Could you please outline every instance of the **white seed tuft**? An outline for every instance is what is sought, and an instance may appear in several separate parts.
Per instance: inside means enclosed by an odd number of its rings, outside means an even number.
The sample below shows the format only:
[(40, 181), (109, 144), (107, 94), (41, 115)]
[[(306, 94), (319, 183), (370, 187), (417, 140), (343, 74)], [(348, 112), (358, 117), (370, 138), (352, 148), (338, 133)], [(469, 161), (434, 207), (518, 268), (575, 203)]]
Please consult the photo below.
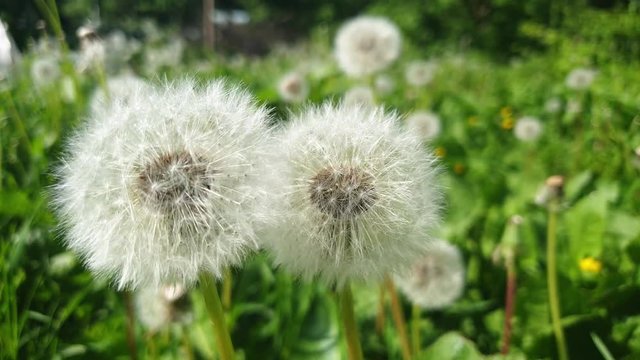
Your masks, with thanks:
[(380, 281), (386, 273), (404, 269), (429, 249), (430, 233), (438, 223), (440, 206), (440, 188), (436, 182), (435, 158), (425, 151), (420, 139), (399, 127), (399, 116), (383, 112), (382, 108), (327, 104), (321, 107), (309, 109), (295, 119), (281, 136), (276, 158), (282, 159), (281, 182), (284, 186), (276, 208), (280, 212), (279, 223), (265, 239), (265, 246), (271, 250), (277, 264), (306, 279), (317, 277), (327, 283), (342, 286), (349, 280), (368, 282)]

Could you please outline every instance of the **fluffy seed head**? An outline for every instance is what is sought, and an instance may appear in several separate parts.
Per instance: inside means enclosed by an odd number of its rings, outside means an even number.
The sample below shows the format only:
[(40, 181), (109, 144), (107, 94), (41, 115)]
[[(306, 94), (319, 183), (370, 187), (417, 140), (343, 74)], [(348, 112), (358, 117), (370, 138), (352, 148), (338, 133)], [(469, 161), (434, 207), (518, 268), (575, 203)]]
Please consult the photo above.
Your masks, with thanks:
[(407, 117), (406, 122), (408, 129), (422, 139), (428, 141), (438, 136), (441, 131), (441, 120), (436, 114), (425, 111), (417, 111)]
[(43, 56), (35, 59), (34, 60), (31, 66), (31, 77), (36, 87), (41, 88), (47, 87), (54, 83), (61, 75), (60, 68), (58, 62), (56, 58), (52, 56)]
[(372, 107), (375, 103), (373, 91), (369, 87), (365, 86), (357, 86), (348, 90), (345, 94), (343, 100), (346, 105)]
[(534, 141), (538, 139), (542, 133), (543, 129), (543, 125), (537, 118), (526, 116), (518, 119), (514, 128), (514, 134), (516, 138), (520, 140), (525, 142), (529, 142)]
[(96, 110), (88, 123), (70, 142), (64, 164), (59, 170), (59, 183), (54, 189), (55, 205), (66, 229), (68, 246), (80, 254), (87, 266), (98, 275), (113, 279), (118, 287), (158, 286), (165, 283), (177, 282), (189, 285), (197, 280), (199, 272), (206, 271), (218, 276), (223, 268), (238, 263), (248, 249), (255, 246), (254, 225), (269, 218), (271, 213), (265, 209), (271, 186), (265, 181), (270, 173), (263, 169), (264, 148), (270, 136), (266, 123), (267, 113), (264, 108), (256, 106), (250, 96), (236, 88), (230, 88), (218, 81), (202, 87), (189, 80), (167, 85), (160, 89), (150, 89), (146, 86), (134, 87), (127, 102), (117, 101), (109, 107)]
[(278, 85), (278, 90), (279, 94), (283, 100), (287, 102), (294, 103), (301, 102), (307, 99), (309, 92), (309, 86), (305, 78), (298, 73), (294, 72), (286, 75), (281, 79)]
[(341, 104), (309, 109), (295, 119), (281, 136), (275, 158), (281, 159), (282, 193), (274, 207), (280, 213), (279, 222), (270, 236), (265, 236), (265, 245), (272, 253), (276, 262), (292, 272), (308, 279), (316, 277), (327, 283), (342, 286), (348, 281), (380, 281), (385, 274), (405, 267), (427, 251), (431, 232), (437, 223), (440, 206), (440, 188), (435, 180), (434, 157), (425, 151), (420, 139), (399, 127), (399, 116), (383, 112), (383, 108), (370, 108)]
[(418, 87), (427, 85), (431, 83), (436, 74), (437, 66), (434, 62), (426, 61), (415, 61), (408, 64), (405, 70), (405, 78), (408, 84)]
[(432, 243), (427, 255), (415, 262), (409, 273), (395, 276), (396, 282), (404, 294), (414, 303), (426, 309), (441, 309), (450, 305), (460, 297), (464, 291), (465, 277), (465, 268), (462, 256), (457, 247), (441, 240), (437, 240)]
[(548, 99), (545, 103), (544, 108), (546, 112), (551, 113), (558, 113), (562, 108), (562, 102), (559, 98), (555, 97)]
[(376, 77), (375, 82), (375, 86), (376, 90), (382, 94), (387, 94), (391, 92), (395, 89), (395, 82), (391, 76), (385, 75), (380, 75)]
[(387, 67), (398, 58), (401, 50), (401, 35), (395, 24), (383, 17), (367, 16), (359, 16), (345, 23), (338, 31), (335, 41), (335, 55), (341, 69), (350, 76), (363, 76), (379, 71)]
[(565, 82), (567, 87), (574, 90), (584, 90), (589, 88), (595, 79), (597, 73), (595, 70), (586, 68), (576, 68), (569, 73), (567, 77)]

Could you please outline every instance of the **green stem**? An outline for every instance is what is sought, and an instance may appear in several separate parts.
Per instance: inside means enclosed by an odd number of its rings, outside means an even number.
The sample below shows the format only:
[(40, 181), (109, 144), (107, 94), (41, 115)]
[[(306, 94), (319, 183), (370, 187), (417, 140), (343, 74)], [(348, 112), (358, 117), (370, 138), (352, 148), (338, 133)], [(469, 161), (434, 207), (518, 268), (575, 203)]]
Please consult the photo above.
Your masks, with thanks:
[(412, 336), (413, 354), (416, 359), (419, 355), (421, 350), (420, 329), (421, 315), (421, 311), (420, 307), (413, 303), (412, 310)]
[(379, 292), (379, 297), (377, 313), (376, 322), (376, 330), (379, 336), (381, 336), (384, 334), (385, 314), (385, 293), (386, 293), (384, 285), (380, 285)]
[(341, 315), (344, 327), (348, 350), (350, 360), (363, 360), (363, 355), (360, 342), (355, 318), (353, 300), (350, 284), (346, 283), (339, 294)]
[(391, 278), (387, 276), (385, 280), (385, 284), (390, 295), (392, 315), (394, 321), (400, 338), (401, 347), (404, 360), (411, 360), (412, 356), (405, 318), (395, 286)]
[(208, 273), (201, 273), (199, 279), (207, 310), (212, 321), (213, 322), (214, 332), (221, 360), (234, 360), (235, 356), (233, 347), (230, 336), (227, 330), (222, 306), (216, 285), (215, 279)]
[(560, 360), (568, 360), (568, 356), (566, 343), (561, 323), (561, 314), (559, 300), (557, 280), (556, 252), (557, 240), (556, 235), (557, 223), (558, 199), (552, 199), (549, 204), (549, 215), (547, 233), (547, 277), (549, 297), (549, 303), (551, 314), (553, 330), (556, 340), (558, 351), (558, 356)]
[(224, 272), (223, 290), (222, 295), (222, 302), (224, 310), (228, 310), (231, 308), (232, 298), (232, 287), (233, 279), (231, 270), (227, 268)]

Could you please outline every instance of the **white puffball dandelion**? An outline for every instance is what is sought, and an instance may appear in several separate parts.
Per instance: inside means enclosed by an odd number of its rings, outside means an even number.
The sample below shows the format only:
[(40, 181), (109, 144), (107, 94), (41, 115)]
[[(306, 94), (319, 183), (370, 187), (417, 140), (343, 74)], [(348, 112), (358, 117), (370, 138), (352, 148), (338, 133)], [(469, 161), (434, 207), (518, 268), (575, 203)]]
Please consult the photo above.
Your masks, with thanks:
[(123, 74), (113, 77), (106, 78), (106, 82), (109, 96), (106, 95), (103, 87), (97, 87), (91, 98), (89, 107), (92, 113), (93, 112), (99, 111), (119, 102), (126, 105), (132, 97), (145, 90), (150, 90), (151, 86), (143, 79), (133, 74)]
[(382, 70), (387, 67), (398, 58), (401, 50), (401, 35), (396, 25), (386, 18), (371, 16), (360, 16), (346, 22), (338, 31), (335, 41), (335, 55), (341, 69), (347, 74), (353, 76), (364, 76)]
[(395, 82), (392, 77), (391, 77), (387, 75), (380, 75), (376, 77), (375, 82), (375, 88), (379, 93), (383, 94), (387, 94), (392, 92), (395, 88)]
[(413, 303), (425, 309), (441, 309), (450, 305), (463, 294), (465, 282), (465, 268), (462, 256), (457, 247), (442, 240), (433, 241), (427, 254), (414, 263), (409, 273), (396, 275), (395, 279), (400, 289), (409, 299)]
[(279, 81), (278, 86), (278, 92), (281, 98), (286, 102), (292, 103), (296, 103), (301, 102), (307, 99), (309, 92), (309, 85), (305, 78), (300, 74), (296, 72), (293, 72), (286, 75)]
[(551, 98), (546, 101), (544, 106), (545, 112), (553, 114), (556, 113), (560, 112), (562, 109), (562, 102), (559, 98), (555, 97)]
[(407, 128), (423, 140), (428, 141), (438, 136), (441, 131), (441, 120), (437, 115), (431, 112), (423, 111), (417, 111), (408, 116), (406, 120)]
[(146, 330), (152, 333), (157, 332), (175, 322), (185, 322), (190, 320), (189, 304), (185, 287), (181, 285), (171, 285), (158, 288), (152, 287), (147, 287), (137, 291), (134, 295), (134, 300), (137, 318)]
[(517, 139), (525, 142), (529, 142), (534, 141), (538, 139), (542, 133), (543, 127), (542, 123), (537, 118), (526, 116), (517, 120), (513, 130), (514, 134)]
[(58, 62), (56, 58), (52, 56), (43, 56), (35, 59), (34, 60), (31, 66), (31, 76), (32, 80), (36, 87), (41, 88), (47, 87), (51, 85), (60, 77), (61, 73), (60, 68)]
[(402, 269), (429, 250), (429, 235), (438, 222), (440, 203), (440, 188), (436, 181), (435, 157), (426, 152), (418, 138), (398, 126), (399, 119), (396, 114), (385, 113), (383, 109), (328, 104), (317, 108), (311, 108), (296, 118), (279, 139), (279, 151), (276, 157), (284, 162), (282, 174), (283, 194), (279, 199), (279, 225), (275, 227), (273, 236), (265, 236), (265, 245), (272, 253), (277, 264), (306, 279), (317, 277), (327, 283), (341, 287), (350, 281), (372, 282), (381, 280), (385, 274)]
[(569, 73), (567, 77), (565, 82), (567, 87), (574, 90), (584, 90), (589, 88), (595, 79), (597, 73), (595, 70), (586, 68), (576, 68)]
[(343, 102), (348, 105), (363, 106), (374, 106), (375, 102), (373, 91), (369, 87), (365, 86), (357, 86), (348, 90), (344, 95)]
[(418, 87), (427, 85), (432, 82), (435, 76), (437, 70), (437, 66), (434, 62), (426, 61), (415, 61), (408, 64), (405, 70), (405, 78), (408, 84)]
[(267, 110), (256, 105), (252, 97), (237, 88), (229, 87), (219, 80), (203, 87), (189, 80), (183, 80), (153, 91), (137, 87), (127, 102), (119, 101), (92, 114), (90, 121), (70, 141), (64, 161), (58, 173), (59, 181), (54, 190), (55, 206), (67, 231), (66, 244), (79, 253), (87, 267), (98, 276), (113, 279), (118, 288), (132, 288), (178, 282), (188, 286), (195, 282), (202, 271), (219, 277), (225, 267), (239, 263), (249, 248), (255, 247), (255, 224), (270, 217), (265, 205), (271, 186), (263, 179), (269, 173), (262, 170), (264, 147), (270, 136), (267, 126)]

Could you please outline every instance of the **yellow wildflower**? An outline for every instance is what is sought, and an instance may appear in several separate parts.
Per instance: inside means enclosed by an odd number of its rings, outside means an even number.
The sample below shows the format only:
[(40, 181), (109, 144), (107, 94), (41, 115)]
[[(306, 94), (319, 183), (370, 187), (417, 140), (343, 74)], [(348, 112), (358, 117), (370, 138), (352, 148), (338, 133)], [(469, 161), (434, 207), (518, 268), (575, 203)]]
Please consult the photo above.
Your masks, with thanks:
[(503, 118), (501, 122), (501, 128), (505, 130), (510, 130), (512, 129), (514, 125), (514, 121), (512, 117), (511, 119), (510, 117), (508, 118)]
[(463, 173), (465, 171), (465, 167), (463, 164), (458, 162), (459, 163), (455, 163), (453, 169), (455, 173), (459, 175)]
[(594, 274), (600, 273), (602, 269), (602, 263), (598, 260), (592, 257), (588, 257), (581, 259), (579, 262), (579, 267), (581, 271)]
[(441, 158), (445, 157), (446, 153), (446, 149), (442, 147), (437, 147), (435, 150), (435, 154), (436, 156)]
[(478, 124), (479, 120), (480, 119), (476, 116), (472, 116), (467, 119), (468, 125), (472, 126), (476, 126)]

